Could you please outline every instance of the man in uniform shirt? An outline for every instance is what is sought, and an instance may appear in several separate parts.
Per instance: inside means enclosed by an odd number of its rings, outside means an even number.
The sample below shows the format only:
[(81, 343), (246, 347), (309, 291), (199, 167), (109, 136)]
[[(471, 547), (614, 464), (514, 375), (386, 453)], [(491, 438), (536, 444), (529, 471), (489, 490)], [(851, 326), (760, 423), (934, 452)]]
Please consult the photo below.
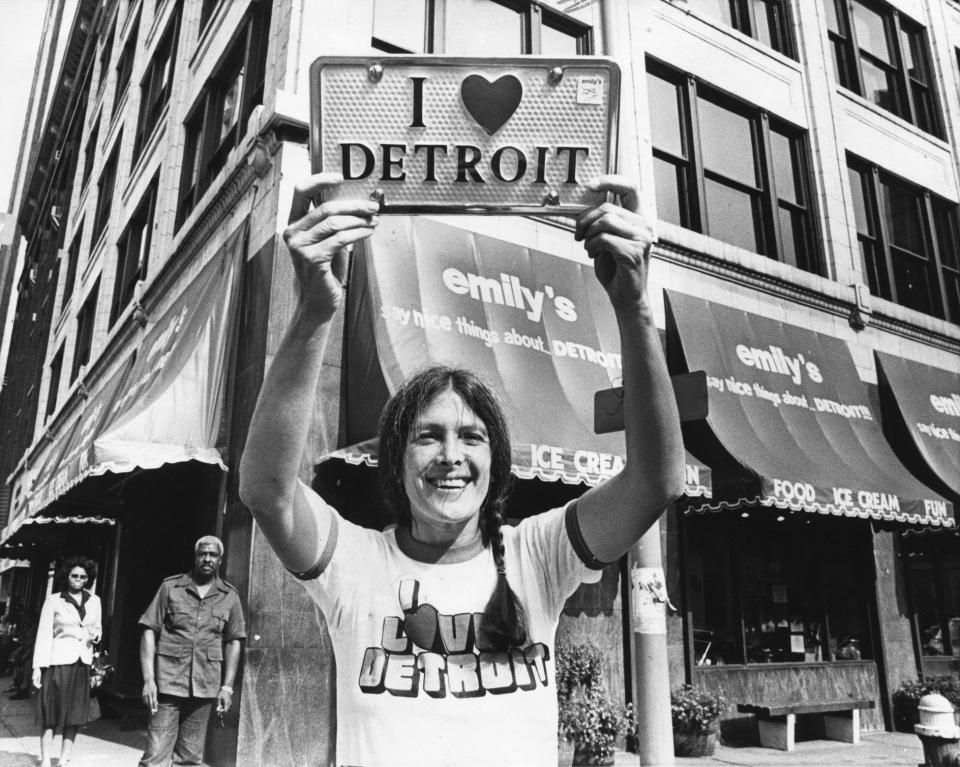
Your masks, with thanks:
[(223, 552), (222, 542), (213, 536), (203, 536), (196, 542), (194, 566), (191, 571), (165, 579), (139, 622), (143, 630), (140, 649), (140, 658), (144, 683), (142, 697), (150, 712), (147, 748), (140, 762), (141, 767), (170, 764), (172, 754), (174, 765), (202, 765), (207, 725), (214, 700), (219, 715), (231, 708), (234, 682), (245, 632), (244, 620), (237, 590), (217, 576)]

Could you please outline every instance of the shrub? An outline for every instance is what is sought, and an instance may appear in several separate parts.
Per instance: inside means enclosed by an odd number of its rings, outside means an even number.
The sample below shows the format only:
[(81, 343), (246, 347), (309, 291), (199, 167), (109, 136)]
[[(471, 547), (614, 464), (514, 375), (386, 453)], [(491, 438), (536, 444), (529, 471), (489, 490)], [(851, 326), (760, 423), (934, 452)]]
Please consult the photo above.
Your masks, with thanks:
[(671, 705), (673, 726), (674, 732), (707, 732), (712, 729), (714, 724), (727, 708), (728, 701), (722, 689), (712, 692), (697, 689), (688, 684), (684, 684), (674, 689), (671, 693)]
[(956, 708), (960, 708), (960, 678), (954, 676), (947, 675), (927, 677), (923, 680), (904, 680), (893, 693), (893, 700), (895, 704), (911, 703), (916, 704), (924, 695), (935, 693), (942, 695)]
[(632, 705), (621, 706), (612, 702), (601, 687), (593, 687), (586, 690), (583, 695), (574, 695), (561, 706), (559, 724), (561, 736), (574, 743), (578, 752), (585, 758), (585, 764), (599, 764), (613, 757), (617, 739), (635, 726)]
[(613, 757), (617, 738), (636, 729), (632, 706), (621, 706), (610, 700), (602, 681), (602, 652), (590, 643), (577, 644), (561, 641), (556, 646), (556, 682), (559, 705), (558, 734), (562, 740), (575, 744), (578, 764), (598, 765)]
[(602, 677), (602, 654), (598, 648), (590, 643), (575, 644), (562, 640), (556, 645), (556, 684), (560, 700), (568, 700), (578, 688), (591, 689), (600, 684)]

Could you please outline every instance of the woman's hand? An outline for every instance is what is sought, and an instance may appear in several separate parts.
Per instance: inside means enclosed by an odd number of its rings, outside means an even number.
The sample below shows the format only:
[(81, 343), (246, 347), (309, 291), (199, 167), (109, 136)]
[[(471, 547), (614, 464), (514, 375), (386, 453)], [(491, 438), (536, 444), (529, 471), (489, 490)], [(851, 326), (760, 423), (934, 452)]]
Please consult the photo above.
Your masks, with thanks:
[(615, 310), (627, 310), (645, 306), (649, 255), (653, 237), (652, 227), (639, 212), (639, 195), (635, 182), (620, 175), (605, 175), (587, 183), (588, 188), (598, 191), (611, 192), (620, 197), (620, 205), (606, 202), (581, 214), (576, 222), (575, 239), (583, 242), (588, 255), (594, 260), (596, 276), (609, 296)]
[(295, 189), (289, 225), (282, 234), (291, 256), (300, 291), (300, 307), (324, 322), (335, 313), (342, 300), (342, 284), (346, 263), (346, 248), (371, 235), (377, 224), (378, 202), (366, 200), (332, 200), (315, 207), (309, 202), (325, 189), (336, 185), (342, 181), (341, 174), (321, 173), (312, 176)]
[(41, 689), (41, 684), (42, 670), (39, 668), (34, 668), (32, 672), (32, 683), (35, 689)]

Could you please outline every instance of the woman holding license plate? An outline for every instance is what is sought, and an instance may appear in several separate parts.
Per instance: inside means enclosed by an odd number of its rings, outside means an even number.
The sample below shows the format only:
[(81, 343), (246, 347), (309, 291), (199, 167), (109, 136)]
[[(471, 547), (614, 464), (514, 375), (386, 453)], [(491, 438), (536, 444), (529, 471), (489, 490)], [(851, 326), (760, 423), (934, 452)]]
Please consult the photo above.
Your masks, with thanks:
[(622, 556), (682, 491), (684, 459), (677, 410), (646, 293), (651, 229), (639, 213), (637, 188), (621, 176), (601, 176), (590, 187), (619, 199), (587, 210), (577, 219), (574, 237), (583, 243), (618, 320), (623, 366), (626, 465), (618, 474), (561, 508), (526, 518), (513, 528), (505, 524), (505, 504), (510, 488), (511, 450), (506, 419), (495, 392), (482, 382), (482, 372), (434, 366), (414, 376), (395, 392), (381, 414), (379, 468), (382, 495), (398, 524), (381, 532), (353, 525), (298, 478), (330, 324), (344, 300), (340, 278), (347, 248), (372, 234), (378, 223), (378, 203), (364, 200), (332, 200), (315, 207), (308, 203), (341, 178), (320, 173), (298, 188), (285, 238), (300, 290), (297, 308), (266, 377), (252, 421), (240, 469), (241, 496), (284, 565), (301, 581), (326, 618), (337, 662), (337, 764), (370, 767), (555, 766), (557, 757), (557, 701), (554, 680), (554, 635), (564, 602), (581, 582), (596, 582), (604, 565)]

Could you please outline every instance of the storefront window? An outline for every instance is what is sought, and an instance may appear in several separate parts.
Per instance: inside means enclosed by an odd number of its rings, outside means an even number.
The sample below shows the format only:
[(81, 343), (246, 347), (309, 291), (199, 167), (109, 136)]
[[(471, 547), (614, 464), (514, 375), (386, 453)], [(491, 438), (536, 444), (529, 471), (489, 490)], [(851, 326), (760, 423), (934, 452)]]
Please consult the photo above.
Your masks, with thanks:
[(807, 663), (869, 659), (874, 657), (868, 618), (868, 594), (863, 569), (870, 566), (862, 554), (870, 532), (867, 523), (838, 519), (820, 520), (761, 508), (739, 514), (687, 520), (689, 546), (686, 589), (688, 612), (692, 617), (692, 661), (698, 665), (780, 663)]
[(956, 535), (944, 534), (905, 536), (903, 540), (903, 555), (915, 632), (922, 656), (942, 656), (951, 654), (949, 639), (949, 619), (960, 616), (960, 544)]

